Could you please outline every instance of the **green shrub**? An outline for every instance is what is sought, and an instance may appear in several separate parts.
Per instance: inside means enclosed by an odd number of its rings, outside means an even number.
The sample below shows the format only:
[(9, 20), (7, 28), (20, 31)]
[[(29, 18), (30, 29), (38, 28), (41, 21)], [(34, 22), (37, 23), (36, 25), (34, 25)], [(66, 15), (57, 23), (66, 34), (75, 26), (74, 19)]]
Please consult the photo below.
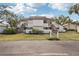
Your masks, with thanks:
[(58, 38), (48, 38), (48, 40), (61, 40)]
[(63, 29), (67, 31), (67, 28), (65, 28)]
[(67, 31), (77, 31), (74, 29), (67, 29)]
[(16, 32), (16, 29), (10, 28), (6, 28), (3, 33), (6, 34), (16, 34), (17, 30)]
[(43, 31), (41, 30), (36, 29), (32, 29), (32, 33), (35, 34), (43, 34)]

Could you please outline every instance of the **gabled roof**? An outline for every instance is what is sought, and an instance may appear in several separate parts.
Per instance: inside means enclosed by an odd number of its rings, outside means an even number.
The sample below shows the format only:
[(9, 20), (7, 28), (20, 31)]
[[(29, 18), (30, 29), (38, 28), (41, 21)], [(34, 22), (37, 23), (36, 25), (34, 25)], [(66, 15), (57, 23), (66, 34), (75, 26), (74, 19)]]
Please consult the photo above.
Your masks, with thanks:
[(31, 16), (27, 18), (22, 19), (25, 20), (51, 20), (51, 19), (44, 16)]

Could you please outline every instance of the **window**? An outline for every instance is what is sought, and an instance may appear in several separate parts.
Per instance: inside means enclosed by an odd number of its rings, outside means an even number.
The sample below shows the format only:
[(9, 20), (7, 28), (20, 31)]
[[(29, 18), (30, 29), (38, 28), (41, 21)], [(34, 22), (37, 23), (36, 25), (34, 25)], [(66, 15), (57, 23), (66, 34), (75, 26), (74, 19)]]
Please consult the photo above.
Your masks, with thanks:
[(49, 29), (52, 29), (50, 26)]
[(50, 29), (48, 27), (44, 27), (44, 29)]
[(32, 29), (32, 27), (25, 27), (25, 29)]
[(47, 20), (44, 20), (44, 23), (47, 23)]
[(51, 29), (51, 27), (44, 27), (44, 29)]

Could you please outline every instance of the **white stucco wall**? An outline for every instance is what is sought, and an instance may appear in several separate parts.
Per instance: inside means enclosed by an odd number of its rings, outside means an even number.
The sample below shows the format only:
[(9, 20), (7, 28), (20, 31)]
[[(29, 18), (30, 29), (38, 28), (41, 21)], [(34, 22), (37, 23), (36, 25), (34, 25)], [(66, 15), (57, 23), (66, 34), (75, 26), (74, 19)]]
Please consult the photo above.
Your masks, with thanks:
[(26, 33), (30, 33), (28, 32), (32, 31), (32, 29), (28, 29), (27, 28)]
[[(27, 27), (31, 27), (35, 29), (41, 30), (45, 33), (49, 33), (50, 29), (44, 29), (44, 27), (49, 27), (48, 24), (49, 23), (44, 23), (43, 21), (45, 20), (29, 20), (28, 23)], [(31, 29), (26, 29), (26, 33), (30, 33), (28, 32), (33, 30)]]
[(33, 26), (43, 26), (43, 20), (32, 20), (33, 22)]
[(38, 27), (33, 27), (33, 29), (43, 30), (43, 27), (40, 27), (36, 26)]
[(6, 27), (0, 27), (0, 33), (4, 33), (3, 32), (5, 28)]
[(49, 33), (50, 31), (50, 29), (46, 30), (44, 28), (44, 31), (43, 29), (44, 33)]
[(77, 26), (77, 32), (79, 32), (79, 26)]
[(48, 23), (43, 23), (43, 27), (49, 27)]
[(29, 22), (28, 20), (28, 25), (26, 26), (30, 27), (33, 27), (33, 21), (31, 19)]
[(59, 32), (65, 32), (66, 31), (63, 26), (59, 25)]
[(3, 33), (4, 29), (1, 29), (0, 27), (0, 33)]
[[(45, 30), (47, 29), (43, 29), (41, 30), (45, 33), (49, 33), (50, 31), (50, 29)], [(32, 31), (32, 29), (26, 29), (26, 33), (28, 33)]]

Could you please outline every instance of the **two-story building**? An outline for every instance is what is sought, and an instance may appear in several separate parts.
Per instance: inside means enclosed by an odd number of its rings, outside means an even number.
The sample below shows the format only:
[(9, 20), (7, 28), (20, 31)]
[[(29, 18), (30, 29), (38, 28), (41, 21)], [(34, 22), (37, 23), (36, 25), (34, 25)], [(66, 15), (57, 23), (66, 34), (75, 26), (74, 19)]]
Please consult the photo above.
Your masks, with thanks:
[(43, 31), (45, 33), (49, 33), (49, 32), (51, 29), (51, 19), (45, 17), (35, 16), (31, 16), (33, 17), (26, 18), (20, 22), (19, 26), (18, 27), (22, 26), (21, 27), (22, 30), (24, 31), (22, 32), (29, 33), (33, 30), (31, 29), (37, 29)]

